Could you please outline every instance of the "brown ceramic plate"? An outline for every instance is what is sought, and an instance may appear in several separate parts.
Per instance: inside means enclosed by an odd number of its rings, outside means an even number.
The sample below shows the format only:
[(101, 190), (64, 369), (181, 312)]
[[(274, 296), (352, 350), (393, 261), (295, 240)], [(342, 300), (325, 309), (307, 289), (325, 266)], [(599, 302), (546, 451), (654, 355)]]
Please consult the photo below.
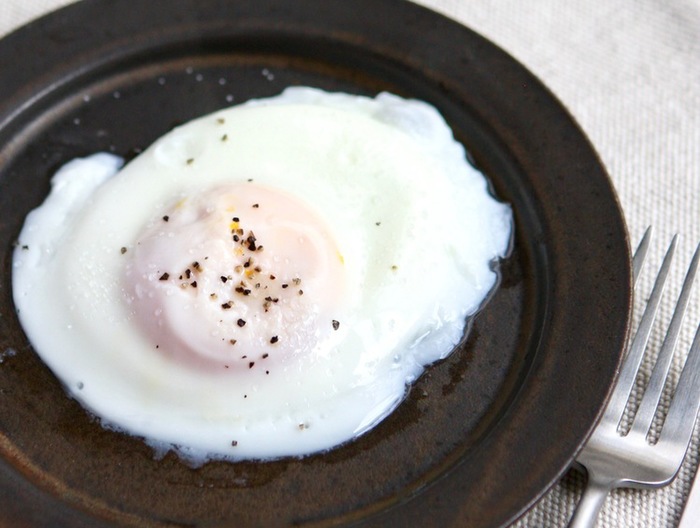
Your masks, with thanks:
[[(630, 305), (630, 259), (626, 230), (615, 194), (595, 152), (567, 112), (536, 78), (494, 45), (456, 23), (420, 7), (397, 0), (161, 0), (135, 3), (130, 0), (87, 0), (51, 14), (3, 39), (0, 49), (0, 526), (167, 526), (503, 526), (518, 517), (564, 473), (597, 419), (616, 373), (627, 330)], [(436, 104), (491, 181), (497, 196), (513, 205), (516, 225), (514, 253), (502, 266), (502, 283), (484, 310), (474, 319), (469, 336), (451, 357), (427, 370), (397, 411), (363, 438), (323, 455), (264, 463), (213, 463), (193, 470), (170, 455), (159, 462), (140, 440), (103, 430), (63, 389), (33, 351), (17, 322), (11, 296), (11, 250), (26, 214), (45, 198), (54, 169), (72, 158), (104, 149), (129, 156), (176, 124), (231, 103), (274, 94), (295, 83), (370, 95), (385, 89)]]

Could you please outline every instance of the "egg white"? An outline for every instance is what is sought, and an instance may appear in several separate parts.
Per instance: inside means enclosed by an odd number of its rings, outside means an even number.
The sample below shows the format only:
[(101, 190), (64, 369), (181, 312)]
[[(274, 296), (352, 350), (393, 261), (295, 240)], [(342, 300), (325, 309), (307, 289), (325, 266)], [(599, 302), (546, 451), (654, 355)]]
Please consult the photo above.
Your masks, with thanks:
[[(512, 219), (510, 209), (490, 196), (486, 179), (466, 162), (464, 151), (439, 113), (426, 103), (382, 93), (374, 99), (291, 87), (278, 97), (254, 101), (207, 115), (169, 132), (120, 170), (121, 160), (105, 153), (69, 163), (53, 177), (50, 197), (27, 217), (13, 260), (13, 293), (20, 321), (37, 352), (77, 400), (109, 426), (146, 439), (150, 444), (176, 448), (199, 463), (209, 458), (264, 458), (305, 455), (337, 446), (368, 430), (399, 404), (409, 384), (430, 364), (448, 355), (463, 336), (465, 319), (476, 311), (498, 280), (492, 263), (508, 251)], [(228, 186), (247, 184), (274, 189), (304, 203), (332, 239), (330, 252), (339, 255), (338, 274), (310, 288), (306, 308), (318, 329), (313, 346), (270, 355), (250, 368), (229, 368), (225, 359), (215, 358), (202, 367), (159, 347), (134, 290), (141, 264), (135, 265), (146, 232), (164, 237), (171, 236), (162, 218), (178, 204)], [(210, 331), (197, 324), (191, 332)], [(166, 335), (174, 331), (160, 323)]]

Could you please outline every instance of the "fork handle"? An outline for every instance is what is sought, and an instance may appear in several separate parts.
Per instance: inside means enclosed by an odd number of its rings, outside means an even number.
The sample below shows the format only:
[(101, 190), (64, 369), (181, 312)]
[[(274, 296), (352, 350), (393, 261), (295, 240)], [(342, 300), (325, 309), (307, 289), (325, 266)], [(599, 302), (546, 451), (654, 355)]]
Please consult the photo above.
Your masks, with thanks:
[(569, 524), (569, 528), (593, 528), (600, 510), (613, 486), (612, 482), (603, 482), (589, 476), (582, 497), (574, 514)]

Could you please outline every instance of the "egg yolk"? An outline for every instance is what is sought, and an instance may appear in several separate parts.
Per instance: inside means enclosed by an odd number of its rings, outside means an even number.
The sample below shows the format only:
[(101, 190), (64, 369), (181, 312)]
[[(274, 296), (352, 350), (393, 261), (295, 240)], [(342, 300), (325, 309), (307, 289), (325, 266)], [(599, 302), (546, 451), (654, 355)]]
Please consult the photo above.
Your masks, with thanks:
[(314, 351), (321, 342), (339, 328), (336, 301), (342, 298), (346, 280), (342, 254), (324, 221), (303, 202), (283, 191), (249, 182), (218, 187), (177, 201), (147, 226), (130, 252), (126, 270), (127, 296), (132, 314), (160, 352), (186, 364), (234, 370), (264, 368), (265, 361), (286, 361), (293, 357)]

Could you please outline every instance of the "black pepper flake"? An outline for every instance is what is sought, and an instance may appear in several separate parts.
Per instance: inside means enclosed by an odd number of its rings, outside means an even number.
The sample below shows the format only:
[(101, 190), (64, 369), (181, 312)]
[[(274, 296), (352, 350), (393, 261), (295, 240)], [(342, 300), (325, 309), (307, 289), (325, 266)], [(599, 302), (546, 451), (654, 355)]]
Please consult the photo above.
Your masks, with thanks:
[(232, 220), (234, 222), (238, 222), (236, 223), (240, 222), (240, 221), (239, 217), (233, 217)]
[(263, 269), (259, 266), (256, 266), (254, 269), (254, 271), (260, 273), (262, 270)]
[(293, 280), (292, 278), (292, 282), (295, 284), (293, 285), (299, 285), (301, 283), (301, 279), (299, 278), (295, 278)]
[(251, 178), (247, 179), (247, 182), (252, 182), (253, 180), (254, 179)]
[(192, 281), (190, 285), (194, 288), (197, 288), (197, 281)]
[(159, 279), (161, 281), (165, 281), (169, 279), (169, 273), (166, 272), (162, 274)]
[(283, 283), (281, 287), (284, 289), (288, 288), (289, 285), (285, 283), (284, 285)]
[(269, 355), (268, 353), (264, 353), (262, 356), (263, 359), (265, 359), (270, 356)]
[(191, 165), (194, 161), (194, 158), (188, 158), (186, 161), (187, 165)]
[(191, 270), (189, 268), (185, 270), (185, 276), (187, 279), (191, 278), (191, 274), (192, 274)]
[(270, 340), (270, 343), (273, 344), (278, 342), (279, 340), (278, 336), (272, 336)]
[(211, 293), (210, 296), (211, 299), (217, 299), (217, 297), (218, 297), (216, 293)]
[(238, 293), (240, 293), (246, 296), (250, 294), (251, 292), (251, 290), (243, 287), (241, 286), (237, 287), (236, 286), (235, 291)]
[(266, 375), (269, 375), (269, 370), (267, 370), (265, 371)]
[(332, 326), (334, 330), (338, 330), (338, 329), (340, 325), (339, 321), (335, 320), (332, 320)]
[(398, 268), (398, 266), (396, 265), (392, 265), (391, 268), (392, 271), (396, 271)]
[(234, 242), (238, 242), (240, 240), (239, 236), (234, 234), (233, 237), (232, 236)]
[(226, 283), (228, 279), (229, 278), (225, 276), (221, 276), (220, 278), (222, 282), (222, 283)]
[(192, 266), (195, 270), (196, 271), (200, 272), (202, 268), (198, 261), (194, 261), (196, 262), (193, 262)]
[(246, 321), (242, 319), (238, 319), (237, 324), (240, 327), (242, 327), (246, 325)]
[(381, 224), (381, 222), (375, 222), (375, 223), (376, 226), (380, 226)]
[(248, 244), (248, 250), (253, 251), (255, 251), (257, 246), (256, 245), (256, 238), (252, 232), (250, 232), (246, 240)]
[(231, 308), (232, 306), (230, 302), (226, 302), (226, 303), (221, 304), (221, 307), (226, 310)]
[(27, 250), (29, 249), (29, 246), (27, 245), (22, 245), (21, 249), (26, 251)]
[(259, 208), (259, 204), (257, 203), (255, 204), (253, 204), (252, 207), (255, 208)]
[(299, 295), (303, 295), (304, 291), (303, 293), (303, 290), (300, 289), (298, 292)]
[(125, 254), (127, 252), (127, 248), (125, 247), (121, 247), (120, 252), (121, 254)]
[(229, 135), (225, 134), (221, 137), (221, 141), (227, 141), (228, 137), (228, 136)]
[(249, 369), (251, 369), (255, 364), (256, 363), (252, 361), (250, 362), (249, 363)]
[(238, 445), (238, 441), (234, 440), (232, 440), (231, 445), (235, 447), (236, 446)]
[(235, 339), (230, 339), (229, 342), (231, 345), (235, 345), (237, 342), (237, 340)]
[(163, 221), (168, 222), (169, 220), (169, 216), (167, 215), (165, 215), (162, 217)]

